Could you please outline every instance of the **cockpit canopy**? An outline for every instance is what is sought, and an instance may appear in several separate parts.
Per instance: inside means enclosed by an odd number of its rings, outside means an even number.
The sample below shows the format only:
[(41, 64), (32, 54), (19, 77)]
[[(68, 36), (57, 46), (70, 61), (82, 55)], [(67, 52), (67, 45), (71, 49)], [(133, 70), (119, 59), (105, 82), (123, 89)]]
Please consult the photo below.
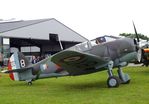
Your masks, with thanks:
[(102, 43), (113, 41), (120, 38), (112, 36), (101, 36), (103, 37), (99, 37), (90, 41), (87, 41), (76, 45), (68, 49), (71, 50), (83, 51), (87, 51), (90, 50), (92, 46), (95, 46)]
[(102, 36), (92, 40), (91, 41), (92, 46), (96, 46), (95, 45), (107, 42), (113, 41), (120, 38), (112, 36), (110, 36), (104, 35), (106, 36)]

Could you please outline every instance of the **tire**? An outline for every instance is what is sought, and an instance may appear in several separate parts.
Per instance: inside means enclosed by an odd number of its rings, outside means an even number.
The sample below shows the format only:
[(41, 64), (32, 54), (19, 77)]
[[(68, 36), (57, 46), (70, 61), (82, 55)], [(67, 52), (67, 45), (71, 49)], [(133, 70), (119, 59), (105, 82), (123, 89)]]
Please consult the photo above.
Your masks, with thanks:
[(116, 76), (112, 76), (107, 79), (107, 84), (109, 88), (114, 88), (119, 87), (120, 83), (120, 79)]
[(32, 84), (32, 82), (28, 82), (28, 85), (31, 86)]

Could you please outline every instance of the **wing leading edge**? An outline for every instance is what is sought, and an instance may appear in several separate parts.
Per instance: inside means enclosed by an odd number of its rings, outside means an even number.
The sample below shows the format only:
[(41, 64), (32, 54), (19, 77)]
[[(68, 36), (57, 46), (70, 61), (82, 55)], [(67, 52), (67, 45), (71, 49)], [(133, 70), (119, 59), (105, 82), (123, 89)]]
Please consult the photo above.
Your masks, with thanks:
[(109, 61), (109, 58), (105, 57), (99, 57), (88, 53), (84, 53), (76, 51), (65, 50), (67, 51), (63, 51), (54, 55), (53, 57), (52, 55), (51, 61), (55, 62), (54, 63), (59, 65), (70, 73), (70, 74), (75, 75), (85, 74), (94, 72), (106, 69), (104, 67), (106, 66)]

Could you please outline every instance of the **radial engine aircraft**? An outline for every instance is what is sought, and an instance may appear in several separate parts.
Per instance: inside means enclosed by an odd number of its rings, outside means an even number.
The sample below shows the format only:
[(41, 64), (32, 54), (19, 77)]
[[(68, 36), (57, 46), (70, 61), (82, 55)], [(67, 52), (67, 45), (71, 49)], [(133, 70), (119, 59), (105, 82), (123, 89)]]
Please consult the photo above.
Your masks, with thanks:
[[(108, 75), (107, 84), (109, 88), (118, 87), (121, 83), (123, 84), (127, 84), (130, 82), (130, 78), (128, 74), (126, 74), (122, 71), (122, 67), (127, 66), (128, 63), (132, 60), (136, 59), (140, 60), (140, 54), (138, 44), (138, 38), (137, 36), (137, 40), (128, 38), (103, 37), (100, 37), (93, 40), (84, 42), (57, 53), (35, 64), (31, 64), (25, 57), (22, 53), (18, 52), (15, 52), (10, 58), (8, 66), (8, 70), (4, 70), (3, 72), (5, 73), (9, 73), (11, 79), (14, 80), (23, 81), (27, 81), (29, 85), (32, 85), (32, 81), (43, 78), (57, 77), (68, 76), (74, 76), (81, 75), (107, 70)], [(113, 68), (117, 68), (116, 67), (118, 68), (118, 76), (114, 75), (113, 72)]]

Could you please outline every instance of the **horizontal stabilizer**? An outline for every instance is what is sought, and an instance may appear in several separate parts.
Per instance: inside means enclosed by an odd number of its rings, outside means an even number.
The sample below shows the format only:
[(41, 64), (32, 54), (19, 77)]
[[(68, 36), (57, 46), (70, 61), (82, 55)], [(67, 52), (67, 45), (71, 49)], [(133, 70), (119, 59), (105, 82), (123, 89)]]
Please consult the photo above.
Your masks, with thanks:
[(32, 67), (27, 67), (29, 68), (24, 68), (12, 70), (4, 70), (0, 72), (5, 73), (11, 73), (16, 72), (20, 73), (25, 71), (28, 70), (32, 69)]

